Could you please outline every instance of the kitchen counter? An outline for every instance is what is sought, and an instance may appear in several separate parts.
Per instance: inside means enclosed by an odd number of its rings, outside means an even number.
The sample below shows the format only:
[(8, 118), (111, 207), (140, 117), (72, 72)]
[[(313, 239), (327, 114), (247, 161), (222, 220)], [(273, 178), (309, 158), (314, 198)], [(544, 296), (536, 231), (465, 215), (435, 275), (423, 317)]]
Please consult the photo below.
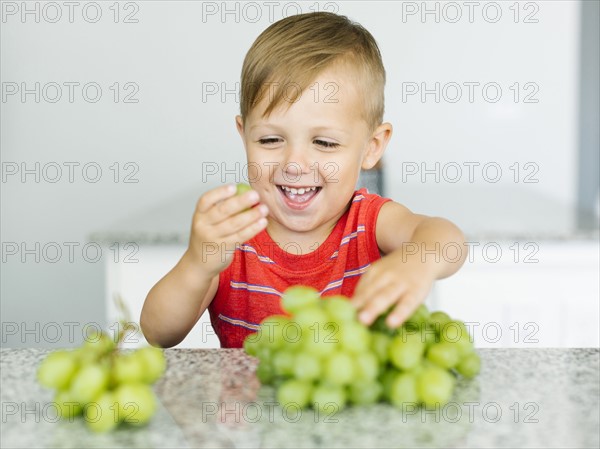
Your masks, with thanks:
[(480, 349), (482, 372), (476, 379), (459, 381), (452, 401), (441, 409), (402, 411), (384, 404), (368, 407), (348, 408), (329, 417), (305, 410), (300, 413), (294, 408), (284, 409), (273, 404), (276, 400), (272, 387), (261, 387), (254, 374), (257, 360), (236, 349), (169, 349), (165, 351), (168, 363), (167, 373), (154, 387), (161, 404), (148, 426), (139, 428), (119, 428), (116, 432), (98, 435), (89, 433), (81, 420), (57, 422), (50, 406), (52, 392), (36, 384), (35, 373), (38, 364), (49, 351), (38, 349), (1, 349), (0, 354), (2, 421), (0, 446), (5, 447), (278, 447), (578, 447), (599, 447), (600, 403), (599, 348), (586, 349)]

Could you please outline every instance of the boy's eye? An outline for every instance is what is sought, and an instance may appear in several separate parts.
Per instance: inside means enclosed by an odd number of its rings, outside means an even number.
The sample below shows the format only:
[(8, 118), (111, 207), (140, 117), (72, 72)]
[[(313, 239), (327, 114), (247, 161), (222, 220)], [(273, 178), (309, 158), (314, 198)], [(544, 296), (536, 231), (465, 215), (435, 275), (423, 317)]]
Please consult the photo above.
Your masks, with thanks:
[(274, 137), (272, 138), (267, 138), (259, 139), (258, 142), (262, 145), (266, 145), (271, 144), (278, 143), (281, 139)]
[(318, 145), (327, 148), (335, 148), (339, 146), (339, 144), (334, 142), (325, 141), (325, 140), (316, 139), (314, 142)]

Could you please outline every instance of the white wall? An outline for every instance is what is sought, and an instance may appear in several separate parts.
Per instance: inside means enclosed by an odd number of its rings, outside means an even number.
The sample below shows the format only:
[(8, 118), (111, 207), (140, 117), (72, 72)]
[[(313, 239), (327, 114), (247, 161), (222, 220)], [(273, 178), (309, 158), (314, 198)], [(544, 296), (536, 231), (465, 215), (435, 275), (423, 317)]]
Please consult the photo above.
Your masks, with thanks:
[[(101, 3), (102, 18), (93, 24), (94, 9), (82, 10), (89, 2), (80, 2), (70, 24), (68, 7), (58, 2), (63, 18), (51, 24), (56, 11), (35, 2), (24, 2), (29, 9), (40, 8), (39, 24), (33, 14), (21, 17), (22, 2), (3, 2), (1, 30), (1, 77), (4, 95), (1, 105), (1, 143), (3, 170), (40, 163), (40, 183), (29, 174), (23, 183), (19, 175), (3, 176), (1, 198), (2, 242), (8, 245), (25, 243), (28, 248), (59, 246), (64, 252), (55, 264), (49, 262), (55, 253), (40, 254), (40, 261), (3, 250), (1, 308), (3, 325), (2, 346), (48, 345), (40, 335), (46, 323), (76, 323), (105, 322), (102, 262), (89, 262), (80, 251), (90, 234), (179, 193), (196, 188), (202, 193), (202, 162), (224, 163), (230, 168), (245, 156), (233, 122), (239, 107), (233, 95), (201, 97), (210, 82), (235, 90), (245, 53), (258, 34), (274, 20), (294, 11), (294, 4), (276, 3), (271, 7), (257, 2), (258, 10), (231, 1), (227, 7), (236, 12), (221, 16), (222, 2), (137, 2), (121, 3), (118, 24), (109, 3)], [(421, 2), (330, 2), (320, 8), (335, 9), (368, 27), (380, 44), (388, 75), (386, 119), (394, 125), (395, 133), (386, 157), (387, 194), (419, 212), (448, 216), (474, 233), (489, 230), (487, 220), (472, 219), (490, 201), (487, 192), (503, 198), (505, 187), (516, 188), (516, 199), (537, 192), (560, 204), (573, 204), (575, 187), (578, 14), (578, 1), (537, 1), (536, 23), (523, 23), (525, 10), (515, 24), (509, 2), (501, 2), (502, 17), (498, 23), (489, 23), (482, 15), (483, 1), (469, 24), (467, 7), (462, 4), (463, 18), (457, 23), (446, 22), (452, 12), (440, 2), (441, 23), (432, 16), (403, 15), (402, 8), (420, 7)], [(497, 185), (482, 181), (479, 172), (475, 183), (423, 183), (416, 177), (404, 183), (398, 171), (405, 162), (497, 162), (505, 172)], [(466, 82), (499, 83), (504, 92), (498, 104), (487, 103), (478, 92), (473, 103), (420, 102), (415, 95), (402, 102), (402, 83)], [(63, 86), (63, 97), (55, 103), (29, 95), (22, 102), (19, 95), (5, 95), (14, 84), (32, 89), (37, 81), (47, 97), (53, 97), (52, 81)], [(539, 168), (537, 184), (513, 183), (509, 166), (514, 162), (534, 162)], [(513, 103), (508, 87), (515, 82), (538, 84), (537, 104)], [(492, 229), (515, 231), (527, 226), (527, 218), (492, 204), (511, 219)], [(81, 85), (98, 82), (103, 96), (94, 104), (83, 99)], [(85, 181), (80, 167), (91, 162), (103, 169), (99, 182)], [(570, 229), (571, 217), (561, 208), (550, 221), (558, 232)], [(124, 88), (125, 83), (135, 83), (137, 103), (125, 103), (122, 98), (134, 88)], [(54, 184), (44, 180), (54, 176), (53, 163), (63, 167), (62, 178)], [(79, 83), (71, 104), (65, 82)], [(65, 242), (79, 245), (71, 262), (66, 252)], [(135, 183), (123, 183), (123, 176), (136, 167)], [(65, 163), (79, 164), (70, 183)], [(114, 103), (113, 83), (120, 83), (120, 99)], [(302, 13), (314, 9), (315, 2), (301, 3)], [(115, 161), (120, 168), (120, 182), (113, 182)], [(77, 344), (78, 333), (71, 342), (65, 332), (60, 342)], [(129, 12), (138, 23), (122, 23)], [(250, 23), (258, 11), (262, 19)], [(464, 193), (472, 196), (466, 206)]]

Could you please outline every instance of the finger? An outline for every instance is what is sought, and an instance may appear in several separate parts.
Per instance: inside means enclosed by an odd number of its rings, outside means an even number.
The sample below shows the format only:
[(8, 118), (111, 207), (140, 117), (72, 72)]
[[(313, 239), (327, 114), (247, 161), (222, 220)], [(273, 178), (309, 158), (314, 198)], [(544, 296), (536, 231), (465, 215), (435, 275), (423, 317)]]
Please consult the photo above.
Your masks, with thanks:
[(253, 223), (228, 237), (227, 238), (229, 245), (240, 244), (247, 241), (263, 230), (267, 225), (268, 221), (264, 216)]
[(216, 225), (245, 210), (250, 208), (259, 202), (259, 198), (258, 192), (252, 190), (240, 195), (236, 195), (226, 199), (218, 203), (207, 212), (207, 221), (209, 224)]
[(369, 300), (370, 296), (373, 292), (372, 285), (376, 284), (375, 280), (377, 277), (377, 273), (373, 270), (372, 266), (367, 272), (362, 275), (354, 291), (353, 296), (350, 301), (357, 309), (361, 309)]
[(198, 201), (196, 207), (196, 213), (205, 213), (217, 203), (232, 196), (236, 193), (236, 186), (232, 184), (229, 184), (210, 190), (202, 195)]
[(372, 295), (370, 300), (359, 314), (359, 320), (367, 325), (371, 325), (376, 318), (385, 312), (397, 301), (399, 296), (403, 293), (404, 285), (393, 284), (389, 284)]
[(400, 298), (398, 303), (390, 313), (385, 321), (389, 328), (395, 328), (399, 326), (409, 318), (416, 310), (422, 302), (418, 296), (407, 294)]
[(253, 223), (268, 215), (268, 206), (261, 204), (256, 207), (237, 214), (229, 218), (214, 226), (217, 237), (230, 238), (230, 236), (239, 232)]

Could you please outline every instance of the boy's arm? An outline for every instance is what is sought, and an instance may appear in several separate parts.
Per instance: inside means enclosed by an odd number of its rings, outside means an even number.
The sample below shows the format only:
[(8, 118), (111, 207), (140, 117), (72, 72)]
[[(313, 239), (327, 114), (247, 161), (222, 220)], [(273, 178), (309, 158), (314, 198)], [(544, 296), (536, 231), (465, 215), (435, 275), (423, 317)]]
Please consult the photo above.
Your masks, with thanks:
[(405, 207), (395, 202), (388, 202), (382, 206), (376, 223), (376, 236), (378, 245), (384, 257), (373, 264), (362, 277), (357, 286), (352, 301), (360, 310), (360, 319), (366, 324), (371, 324), (377, 316), (394, 307), (387, 319), (387, 324), (391, 327), (396, 327), (408, 318), (424, 300), (431, 288), (433, 281), (452, 275), (462, 266), (467, 255), (464, 236), (460, 229), (446, 219), (415, 214)]
[(153, 346), (170, 347), (180, 343), (193, 327), (212, 300), (217, 290), (219, 275), (231, 263), (236, 245), (249, 239), (266, 227), (268, 210), (264, 204), (253, 207), (259, 200), (258, 192), (252, 190), (236, 196), (236, 186), (228, 185), (208, 191), (199, 199), (193, 216), (189, 247), (175, 267), (152, 288), (146, 298), (140, 318), (140, 324), (145, 337)]
[(175, 346), (183, 340), (199, 319), (210, 304), (217, 291), (219, 276), (207, 277), (197, 270), (190, 252), (186, 251), (179, 263), (153, 287), (148, 294), (141, 313), (140, 325), (145, 337), (150, 344), (164, 348)]

